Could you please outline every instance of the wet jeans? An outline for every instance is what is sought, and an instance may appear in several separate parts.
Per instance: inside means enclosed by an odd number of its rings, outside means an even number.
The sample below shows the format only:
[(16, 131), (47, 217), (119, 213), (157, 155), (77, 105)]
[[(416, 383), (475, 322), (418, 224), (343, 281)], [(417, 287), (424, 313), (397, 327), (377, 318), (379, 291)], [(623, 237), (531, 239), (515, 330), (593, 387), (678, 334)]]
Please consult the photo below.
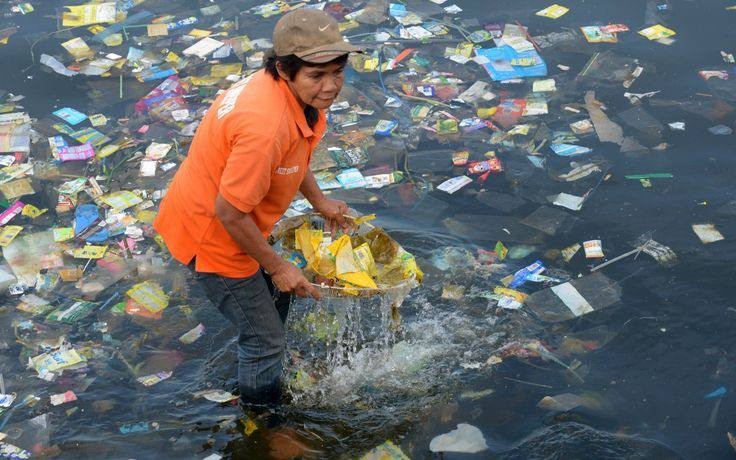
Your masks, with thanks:
[(279, 294), (272, 284), (270, 277), (260, 270), (255, 274), (246, 278), (227, 278), (215, 274), (195, 272), (195, 277), (205, 290), (207, 296), (220, 312), (238, 328), (238, 377), (241, 400), (247, 405), (267, 405), (278, 403), (281, 398), (281, 383), (282, 363), (285, 347), (285, 324), (291, 299), (289, 294)]

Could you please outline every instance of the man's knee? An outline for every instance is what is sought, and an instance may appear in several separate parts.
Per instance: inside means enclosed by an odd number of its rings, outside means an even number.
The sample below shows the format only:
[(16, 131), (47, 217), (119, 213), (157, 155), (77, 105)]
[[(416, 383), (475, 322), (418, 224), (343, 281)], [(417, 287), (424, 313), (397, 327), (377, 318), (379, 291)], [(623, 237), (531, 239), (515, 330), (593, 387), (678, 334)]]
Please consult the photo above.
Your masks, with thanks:
[(284, 353), (286, 342), (284, 327), (280, 324), (274, 324), (269, 327), (255, 328), (251, 331), (241, 331), (238, 342), (240, 347), (241, 352), (254, 358), (267, 359)]

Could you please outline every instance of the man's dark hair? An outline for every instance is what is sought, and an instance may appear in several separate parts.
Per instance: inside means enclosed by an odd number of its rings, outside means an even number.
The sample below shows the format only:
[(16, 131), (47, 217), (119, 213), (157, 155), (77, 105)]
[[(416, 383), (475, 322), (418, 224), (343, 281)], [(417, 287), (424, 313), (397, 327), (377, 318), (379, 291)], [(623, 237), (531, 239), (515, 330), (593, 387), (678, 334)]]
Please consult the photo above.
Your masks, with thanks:
[[(283, 72), (291, 79), (295, 78), (299, 70), (303, 67), (321, 67), (332, 64), (339, 64), (343, 65), (347, 63), (348, 55), (346, 54), (328, 62), (320, 64), (310, 63), (301, 59), (295, 55), (290, 55), (277, 57), (272, 50), (267, 53), (264, 62), (264, 69), (271, 77), (278, 81), (280, 78), (277, 67), (277, 63), (279, 63)], [(313, 128), (318, 119), (318, 112), (314, 107), (307, 105), (304, 110), (305, 116), (309, 126)]]

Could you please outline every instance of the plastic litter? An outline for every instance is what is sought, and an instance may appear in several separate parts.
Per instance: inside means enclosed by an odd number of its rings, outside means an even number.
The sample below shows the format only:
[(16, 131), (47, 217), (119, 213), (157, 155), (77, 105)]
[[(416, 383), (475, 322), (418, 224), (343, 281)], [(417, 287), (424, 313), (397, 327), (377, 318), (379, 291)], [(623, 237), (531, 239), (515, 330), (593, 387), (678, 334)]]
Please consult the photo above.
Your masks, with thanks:
[(475, 453), (484, 451), (488, 449), (483, 433), (475, 426), (464, 423), (459, 423), (456, 429), (444, 434), (435, 437), (431, 440), (429, 448), (433, 452), (446, 452)]
[(549, 288), (531, 294), (526, 302), (526, 306), (532, 310), (540, 319), (550, 322), (558, 322), (567, 320), (607, 308), (620, 300), (620, 289), (617, 283), (599, 272), (595, 273)]

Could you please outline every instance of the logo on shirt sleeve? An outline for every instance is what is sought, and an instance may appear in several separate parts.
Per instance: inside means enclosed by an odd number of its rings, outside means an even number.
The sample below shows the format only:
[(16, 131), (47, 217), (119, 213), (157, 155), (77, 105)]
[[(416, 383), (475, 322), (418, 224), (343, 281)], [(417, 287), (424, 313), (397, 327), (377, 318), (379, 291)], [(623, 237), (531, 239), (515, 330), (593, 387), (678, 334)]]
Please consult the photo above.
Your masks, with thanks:
[(299, 170), (299, 165), (288, 167), (280, 166), (278, 167), (275, 172), (280, 175), (289, 175), (297, 173)]

